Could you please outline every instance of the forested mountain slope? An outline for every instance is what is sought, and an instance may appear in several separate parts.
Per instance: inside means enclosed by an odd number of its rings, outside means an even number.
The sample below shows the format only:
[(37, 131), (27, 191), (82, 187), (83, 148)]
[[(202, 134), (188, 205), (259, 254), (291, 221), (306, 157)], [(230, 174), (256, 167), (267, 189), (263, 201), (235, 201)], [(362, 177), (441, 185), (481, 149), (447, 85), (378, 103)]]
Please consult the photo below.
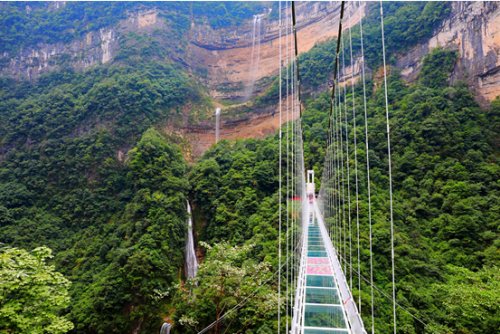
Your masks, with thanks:
[[(421, 323), (402, 310), (398, 308), (398, 333), (493, 333), (498, 326), (499, 280), (499, 241), (498, 237), (499, 199), (498, 133), (500, 109), (500, 99), (495, 100), (489, 111), (482, 110), (464, 84), (448, 86), (447, 79), (456, 59), (456, 53), (436, 49), (424, 62), (424, 68), (417, 84), (407, 86), (397, 73), (388, 80), (392, 128), (396, 246), (396, 272), (399, 303), (427, 325)], [(256, 249), (244, 258), (252, 261), (257, 258), (276, 267), (277, 203), (277, 163), (278, 137), (263, 141), (245, 141), (234, 144), (223, 142), (207, 152), (191, 173), (193, 200), (202, 214), (205, 228), (200, 237), (209, 243), (224, 242)], [(390, 275), (387, 212), (387, 143), (385, 139), (385, 112), (382, 88), (374, 89), (372, 81), (368, 86), (368, 115), (372, 187), (375, 278), (376, 285), (388, 294), (390, 290)], [(328, 124), (329, 95), (325, 94), (308, 102), (303, 119), (306, 168), (322, 172)], [(217, 296), (206, 297), (204, 292), (198, 297), (181, 296), (178, 319), (186, 332), (195, 333), (215, 319), (205, 314), (214, 314), (214, 306)], [(361, 226), (362, 249), (368, 249), (368, 234), (363, 114), (357, 114)], [(256, 332), (276, 328), (276, 316), (263, 325), (254, 319), (255, 305), (244, 306), (239, 317), (222, 326), (230, 332), (236, 332), (252, 319)], [(375, 297), (375, 326), (378, 332), (391, 332), (390, 302), (378, 292)], [(365, 325), (370, 328), (370, 307), (369, 286), (363, 282), (362, 296)], [(362, 275), (368, 276), (368, 253), (362, 255)], [(362, 106), (362, 86), (356, 86), (356, 105)], [(197, 278), (200, 285), (207, 284), (214, 277), (204, 274)], [(348, 93), (346, 108), (352, 108), (352, 96)], [(212, 254), (202, 266), (213, 266)], [(351, 151), (351, 163), (355, 159)]]
[[(221, 141), (189, 166), (184, 159), (186, 139), (165, 130), (190, 121), (204, 120), (215, 103), (209, 95), (212, 87), (202, 80), (204, 68), (192, 69), (183, 63), (191, 20), (210, 29), (248, 28), (254, 14), (265, 12), (275, 21), (277, 3), (194, 3), (192, 8), (181, 3), (67, 3), (56, 3), (0, 3), (2, 29), (0, 37), (2, 51), (0, 95), (0, 279), (11, 282), (22, 273), (48, 284), (40, 286), (9, 284), (0, 286), (0, 332), (31, 333), (37, 331), (49, 333), (80, 333), (156, 333), (164, 320), (174, 321), (174, 333), (195, 333), (255, 291), (256, 286), (264, 286), (256, 297), (219, 326), (219, 333), (275, 333), (279, 325), (276, 320), (277, 286), (273, 274), (277, 271), (278, 215), (278, 135), (261, 140)], [(412, 83), (404, 81), (396, 66), (391, 66), (389, 96), (393, 134), (398, 301), (428, 325), (424, 326), (404, 312), (399, 313), (400, 333), (494, 333), (499, 326), (499, 188), (498, 144), (500, 100), (495, 98), (487, 108), (478, 106), (474, 90), (453, 75), (462, 58), (455, 50), (437, 49), (423, 59)], [(306, 97), (303, 121), (306, 168), (314, 168), (320, 180), (326, 142), (328, 97), (325, 91), (331, 67), (333, 40), (317, 45), (299, 58)], [(389, 276), (386, 215), (386, 153), (382, 86), (375, 75), (368, 84), (369, 122), (373, 180), (375, 229), (380, 232), (376, 241), (376, 284), (389, 292)], [(396, 28), (406, 20), (405, 12), (416, 13), (406, 27), (403, 50), (410, 50), (431, 36), (450, 15), (448, 4), (400, 3), (387, 7), (389, 57), (401, 49)], [(75, 59), (54, 58), (37, 75), (13, 77), (11, 59), (40, 43), (47, 45), (70, 45), (76, 40), (89, 45), (76, 59), (81, 66), (70, 66)], [(185, 281), (183, 273), (187, 199), (192, 201), (198, 253), (203, 260), (196, 281)], [(241, 110), (252, 112), (277, 104), (278, 81), (271, 75), (256, 98)], [(376, 326), (379, 333), (390, 332), (388, 301), (377, 295)], [(119, 49), (105, 49), (110, 25), (123, 35)], [(369, 11), (366, 18), (367, 38), (375, 43), (379, 33)], [(328, 18), (336, 9), (314, 5), (314, 19)], [(358, 156), (363, 157), (363, 119), (359, 113)], [(369, 49), (370, 63), (376, 73), (380, 49)], [(361, 105), (362, 87), (356, 85), (356, 105)], [(361, 291), (364, 303), (369, 302), (367, 286)], [(366, 244), (366, 216), (360, 217)], [(28, 57), (29, 68), (38, 68), (33, 56)], [(53, 298), (51, 305), (44, 298), (50, 294)], [(368, 303), (362, 311), (369, 318)], [(142, 24), (141, 33), (133, 33)], [(362, 270), (366, 271), (366, 253)]]
[(2, 147), (0, 179), (1, 242), (30, 249), (43, 244), (55, 251), (54, 263), (71, 281), (71, 317), (78, 331), (93, 332), (122, 332), (145, 321), (152, 316), (158, 318), (159, 300), (177, 278), (179, 266), (182, 262), (186, 218), (185, 207), (188, 185), (185, 175), (187, 167), (178, 148), (151, 127), (174, 114), (187, 101), (195, 102), (199, 95), (188, 78), (173, 68), (159, 63), (148, 63), (138, 67), (119, 67), (99, 68), (84, 74), (68, 72), (51, 75), (33, 85), (4, 81), (1, 101)]

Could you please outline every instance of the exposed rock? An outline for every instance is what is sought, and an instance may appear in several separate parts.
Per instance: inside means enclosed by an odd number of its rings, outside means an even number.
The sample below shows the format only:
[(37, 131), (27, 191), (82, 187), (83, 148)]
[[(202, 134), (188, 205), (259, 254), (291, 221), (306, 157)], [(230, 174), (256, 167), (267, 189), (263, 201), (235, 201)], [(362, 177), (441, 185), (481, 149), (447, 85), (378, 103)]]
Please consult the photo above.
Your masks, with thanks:
[(113, 40), (113, 30), (100, 29), (101, 46), (102, 54), (102, 58), (101, 63), (106, 63), (110, 61), (112, 57), (111, 56), (111, 47), (110, 47)]
[(158, 12), (154, 10), (152, 11), (138, 13), (138, 28), (142, 28), (156, 24)]
[[(259, 93), (269, 82), (266, 78), (276, 75), (279, 69), (279, 45), (282, 44), (282, 54), (286, 55), (292, 46), (293, 40), (291, 31), (284, 31), (280, 42), (279, 37), (279, 21), (270, 19), (268, 12), (263, 19), (263, 31), (260, 42), (260, 57), (257, 72), (253, 76), (249, 76), (251, 63), (250, 57), (252, 45), (252, 35), (253, 21), (249, 21), (237, 28), (213, 30), (207, 25), (193, 25), (193, 38), (190, 50), (190, 57), (188, 61), (194, 69), (201, 68), (208, 69), (204, 81), (210, 88), (211, 95), (216, 98), (229, 99), (237, 99), (245, 96), (245, 88), (249, 85), (251, 80), (257, 80), (255, 93)], [(338, 22), (340, 11), (340, 4), (336, 2), (300, 2), (297, 7), (297, 39), (300, 53), (308, 51), (316, 44), (336, 36), (338, 32)], [(364, 15), (365, 5), (352, 7), (351, 20), (344, 19), (344, 30), (358, 23), (360, 18)], [(290, 17), (289, 9), (285, 9), (282, 17)]]
[[(191, 22), (191, 29), (188, 34), (190, 43), (187, 49), (170, 32), (170, 28), (164, 19), (160, 19), (162, 12), (159, 8), (128, 13), (128, 19), (122, 20), (116, 25), (91, 32), (69, 43), (44, 44), (21, 50), (15, 56), (5, 52), (0, 56), (0, 75), (31, 79), (62, 66), (70, 66), (79, 70), (100, 64), (112, 62), (120, 50), (120, 39), (131, 31), (152, 36), (162, 44), (172, 46), (174, 50), (164, 55), (191, 70), (207, 87), (212, 97), (219, 99), (239, 99), (248, 94), (250, 84), (254, 95), (263, 91), (269, 84), (281, 65), (278, 61), (279, 45), (283, 56), (289, 54), (292, 42), (291, 31), (284, 31), (280, 42), (279, 37), (279, 23), (269, 9), (260, 14), (262, 18), (259, 61), (255, 69), (251, 69), (253, 23), (252, 18), (236, 27), (213, 29), (207, 23)], [(432, 48), (441, 47), (458, 50), (460, 57), (451, 80), (467, 80), (472, 87), (477, 90), (480, 101), (490, 101), (500, 94), (500, 6), (495, 2), (457, 2), (452, 4), (452, 13), (436, 31), (432, 38), (399, 56), (396, 66), (407, 80), (411, 81), (417, 78), (423, 58)], [(336, 36), (340, 6), (338, 2), (298, 2), (297, 9), (299, 52), (308, 51), (317, 43)], [(345, 15), (344, 29), (356, 24), (365, 13), (365, 5), (349, 7), (352, 12)], [(341, 79), (347, 83), (352, 78), (359, 78), (360, 64), (357, 60), (352, 67), (347, 67)], [(50, 10), (58, 10), (64, 2), (55, 2), (50, 5)], [(285, 8), (282, 16), (290, 18), (289, 8)]]
[[(159, 11), (154, 9), (148, 10), (129, 13), (129, 16), (127, 20), (127, 31), (143, 31), (150, 32), (145, 28), (152, 27), (157, 27), (161, 26), (160, 22), (158, 18)], [(125, 24), (122, 22), (122, 26)]]
[[(9, 53), (5, 52), (0, 56), (0, 63), (4, 65), (0, 69), (0, 74), (20, 78), (35, 79), (40, 75), (59, 68), (62, 66), (69, 66), (75, 69), (80, 70), (97, 65), (111, 62), (119, 50), (119, 38), (131, 31), (150, 33), (150, 28), (163, 27), (163, 24), (157, 20), (158, 12), (154, 10), (150, 10), (142, 12), (134, 12), (130, 13), (127, 19), (121, 21), (116, 25), (112, 27), (102, 28), (97, 31), (88, 32), (83, 38), (74, 40), (70, 43), (40, 44), (33, 48), (21, 49), (15, 56), (11, 56)], [(59, 2), (51, 3), (50, 9), (54, 10), (65, 4)]]
[(99, 64), (109, 62), (112, 58), (113, 50), (117, 48), (114, 29), (101, 29), (100, 31), (87, 33), (83, 39), (79, 40), (75, 40), (68, 44), (59, 43), (53, 44), (42, 44), (34, 48), (20, 50), (17, 56), (11, 58), (5, 62), (10, 56), (6, 53), (3, 54), (3, 62), (8, 64), (0, 69), (0, 74), (20, 78), (25, 78), (32, 79), (36, 78), (41, 74), (68, 65), (76, 69), (84, 69)]
[(452, 7), (452, 12), (449, 18), (445, 20), (428, 42), (418, 45), (398, 59), (397, 65), (402, 71), (402, 75), (409, 81), (415, 80), (420, 70), (423, 58), (432, 48), (441, 47), (459, 51), (459, 60), (453, 74), (452, 80), (465, 80), (478, 92), (480, 101), (490, 101), (500, 94), (500, 6), (495, 2), (453, 2)]

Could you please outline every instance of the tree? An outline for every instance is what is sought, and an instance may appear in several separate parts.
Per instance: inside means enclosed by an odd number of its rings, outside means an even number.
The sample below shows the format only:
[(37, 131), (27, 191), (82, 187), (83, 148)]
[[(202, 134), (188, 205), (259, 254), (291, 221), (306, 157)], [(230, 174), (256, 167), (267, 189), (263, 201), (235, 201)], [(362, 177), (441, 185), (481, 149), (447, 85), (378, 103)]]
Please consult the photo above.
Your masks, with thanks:
[(431, 325), (432, 329), (440, 333), (492, 333), (498, 330), (500, 324), (500, 320), (498, 316), (500, 301), (500, 270), (497, 266), (483, 268), (477, 272), (473, 272), (465, 268), (457, 267), (451, 265), (446, 268), (449, 273), (447, 275), (448, 281), (445, 283), (436, 283), (432, 288), (434, 296), (439, 296), (439, 306), (435, 316), (440, 320), (440, 323), (446, 325)]
[[(206, 259), (200, 267), (196, 278), (187, 285), (192, 289), (190, 295), (183, 290), (180, 291), (181, 301), (176, 315), (179, 325), (183, 327), (182, 332), (191, 332), (193, 327), (201, 329), (215, 320), (219, 322), (213, 327), (213, 333), (243, 333), (250, 329), (258, 332), (268, 330), (269, 326), (276, 326), (273, 322), (276, 317), (276, 308), (278, 297), (276, 289), (267, 282), (271, 279), (270, 265), (265, 262), (258, 263), (250, 258), (253, 245), (237, 246), (231, 246), (226, 243), (220, 243), (213, 246), (205, 245), (208, 249)], [(223, 321), (219, 321), (226, 313)], [(236, 307), (231, 313), (227, 312)]]
[(8, 247), (0, 250), (0, 333), (21, 333), (37, 334), (47, 333), (54, 334), (65, 333), (73, 328), (73, 324), (61, 314), (65, 308), (69, 306), (70, 300), (68, 290), (71, 282), (60, 273), (55, 271), (54, 266), (48, 265), (45, 260), (52, 258), (51, 249), (44, 247), (39, 247), (30, 252), (22, 249)]

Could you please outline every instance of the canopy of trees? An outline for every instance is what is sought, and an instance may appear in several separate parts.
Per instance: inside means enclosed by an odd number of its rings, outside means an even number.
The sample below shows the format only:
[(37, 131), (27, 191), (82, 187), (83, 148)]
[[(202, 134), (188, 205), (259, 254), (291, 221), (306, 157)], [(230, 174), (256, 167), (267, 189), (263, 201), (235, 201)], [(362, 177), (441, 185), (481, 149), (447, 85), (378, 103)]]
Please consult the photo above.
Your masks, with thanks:
[[(426, 323), (425, 326), (400, 308), (398, 312), (398, 333), (459, 333), (494, 332), (499, 325), (497, 315), (500, 296), (497, 290), (499, 251), (497, 232), (499, 217), (498, 205), (500, 173), (494, 147), (497, 135), (500, 100), (494, 101), (490, 110), (482, 110), (463, 83), (449, 87), (448, 77), (456, 58), (454, 51), (434, 50), (425, 60), (419, 81), (410, 86), (401, 81), (396, 72), (389, 79), (389, 94), (392, 134), (396, 239), (396, 273), (399, 303)], [(274, 137), (263, 141), (247, 140), (234, 143), (222, 142), (207, 153), (191, 172), (192, 195), (202, 224), (201, 239), (213, 243), (228, 242), (233, 245), (254, 245), (252, 257), (270, 262), (276, 270), (277, 200), (277, 162), (278, 138)], [(368, 114), (372, 191), (375, 267), (375, 284), (384, 291), (390, 292), (390, 260), (388, 213), (387, 145), (385, 135), (385, 108), (382, 88), (369, 81)], [(315, 169), (321, 179), (326, 143), (326, 129), (328, 125), (329, 96), (325, 94), (308, 102), (303, 118), (306, 169)], [(359, 178), (362, 258), (361, 274), (368, 277), (368, 238), (363, 103), (361, 86), (356, 86), (353, 105), (357, 108)], [(183, 296), (178, 319), (186, 330), (200, 329), (214, 321), (219, 315), (203, 306), (185, 304), (190, 297)], [(378, 332), (389, 332), (391, 328), (391, 303), (382, 294), (375, 295), (375, 326)], [(365, 323), (370, 328), (369, 286), (363, 281), (362, 298)], [(353, 98), (349, 89), (345, 104), (351, 129)], [(353, 134), (350, 130), (351, 166), (354, 166)], [(223, 321), (220, 328), (231, 331), (232, 321)], [(212, 266), (212, 257), (208, 254), (206, 266)], [(198, 279), (200, 285), (206, 279), (203, 273)], [(243, 309), (238, 321), (246, 321)], [(354, 186), (354, 172), (349, 183)], [(233, 291), (224, 297), (236, 296)], [(355, 299), (359, 293), (354, 289)]]
[[(189, 168), (176, 145), (160, 131), (165, 122), (179, 119), (187, 105), (193, 110), (203, 102), (202, 93), (182, 69), (148, 58), (163, 52), (150, 41), (128, 35), (121, 55), (122, 65), (100, 66), (78, 74), (66, 69), (44, 76), (32, 83), (0, 78), (0, 242), (10, 246), (0, 251), (0, 275), (7, 283), (0, 287), (0, 331), (27, 333), (61, 333), (71, 330), (76, 333), (155, 333), (167, 315), (172, 315), (175, 329), (187, 334), (203, 328), (248, 297), (249, 301), (214, 328), (215, 332), (275, 333), (279, 325), (276, 319), (277, 304), (278, 184), (278, 136), (263, 140), (221, 141)], [(457, 57), (454, 52), (436, 49), (425, 59), (419, 80), (411, 85), (402, 81), (393, 70), (388, 87), (392, 130), (398, 302), (425, 322), (426, 326), (402, 311), (398, 313), (399, 333), (495, 333), (500, 326), (498, 317), (499, 293), (499, 184), (498, 145), (500, 98), (487, 111), (480, 108), (465, 84), (450, 85), (449, 78)], [(44, 4), (32, 3), (30, 16), (25, 3), (1, 4), (0, 23), (10, 29), (1, 31), (2, 50), (11, 52), (40, 40), (48, 43), (64, 41), (119, 20), (133, 4), (109, 5), (100, 17), (101, 4), (71, 3), (49, 15)], [(390, 290), (387, 172), (384, 95), (377, 77), (368, 82), (368, 122), (374, 215), (375, 284), (383, 291)], [(389, 55), (411, 47), (428, 36), (450, 10), (447, 3), (386, 4), (387, 48)], [(319, 189), (327, 139), (329, 97), (319, 93), (306, 102), (303, 119), (306, 169), (315, 169)], [(361, 244), (367, 249), (366, 171), (362, 87), (358, 86), (342, 100), (348, 110), (356, 106), (361, 212)], [(197, 279), (181, 283), (187, 199), (192, 201), (197, 239), (207, 246)], [(321, 44), (300, 59), (304, 86), (312, 90), (322, 86), (331, 72), (332, 43)], [(214, 4), (213, 26), (228, 25), (259, 10), (263, 3), (248, 4)], [(369, 15), (365, 20), (366, 55), (371, 67), (376, 68), (380, 50), (376, 47), (377, 17)], [(376, 294), (375, 317), (377, 333), (390, 333), (390, 304), (384, 296)], [(159, 4), (179, 13), (179, 36), (191, 8), (175, 3)], [(273, 103), (278, 93), (277, 81), (255, 105)], [(369, 319), (369, 287), (364, 283), (362, 290), (364, 319)], [(361, 253), (361, 272), (366, 276), (368, 252)], [(193, 12), (203, 12), (202, 4), (193, 4)], [(35, 315), (31, 310), (32, 304), (40, 309)], [(35, 292), (40, 298), (27, 298)], [(347, 121), (354, 122), (350, 112)]]
[(36, 83), (2, 81), (0, 108), (0, 242), (29, 249), (43, 245), (51, 247), (54, 251), (53, 263), (73, 284), (68, 288), (73, 302), (68, 307), (76, 332), (121, 333), (133, 328), (149, 331), (162, 323), (160, 314), (171, 287), (178, 281), (178, 270), (182, 263), (185, 232), (185, 207), (188, 184), (185, 176), (187, 167), (178, 148), (152, 127), (176, 116), (178, 108), (188, 100), (196, 103), (198, 96), (189, 79), (177, 69), (161, 63), (144, 63), (139, 66), (99, 67), (84, 73), (59, 72), (43, 77)]
[(4, 247), (0, 251), (0, 333), (18, 333), (22, 334), (35, 333), (61, 334), (73, 329), (73, 324), (66, 317), (61, 315), (62, 311), (69, 306), (70, 300), (68, 289), (71, 283), (60, 273), (54, 270), (54, 266), (46, 264), (47, 260), (52, 257), (50, 248), (44, 247), (38, 247), (29, 252), (23, 249)]

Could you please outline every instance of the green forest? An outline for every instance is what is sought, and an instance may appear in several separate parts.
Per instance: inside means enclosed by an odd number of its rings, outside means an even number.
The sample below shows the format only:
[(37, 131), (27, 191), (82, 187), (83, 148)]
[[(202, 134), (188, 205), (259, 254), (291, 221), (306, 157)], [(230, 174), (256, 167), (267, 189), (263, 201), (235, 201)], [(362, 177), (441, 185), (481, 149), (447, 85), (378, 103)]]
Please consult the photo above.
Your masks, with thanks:
[[(120, 63), (98, 66), (82, 72), (66, 68), (46, 74), (33, 82), (0, 77), (0, 333), (157, 333), (165, 319), (173, 323), (172, 333), (196, 333), (225, 315), (210, 333), (274, 333), (285, 328), (284, 281), (278, 297), (278, 242), (287, 243), (285, 234), (279, 241), (278, 218), (287, 216), (288, 193), (279, 193), (279, 161), (280, 143), (278, 133), (264, 139), (224, 140), (211, 147), (195, 162), (185, 161), (183, 140), (164, 131), (166, 122), (180, 118), (185, 107), (200, 111), (212, 106), (204, 88), (184, 67), (152, 58), (141, 43), (123, 53)], [(435, 49), (425, 57), (418, 79), (409, 84), (392, 68), (388, 80), (389, 109), (391, 114), (397, 301), (405, 310), (398, 309), (398, 334), (437, 333), (454, 334), (495, 333), (500, 326), (500, 241), (498, 234), (500, 215), (500, 169), (499, 165), (500, 101), (498, 97), (486, 108), (479, 105), (466, 83), (449, 81), (459, 54), (453, 50)], [(359, 110), (355, 118), (349, 113), (347, 123), (357, 122), (360, 208), (360, 244), (367, 250), (368, 234), (365, 126), (368, 130), (373, 215), (375, 284), (384, 292), (390, 293), (387, 154), (384, 90), (377, 77), (367, 80), (367, 125), (362, 114), (363, 88), (359, 83), (341, 95), (342, 108)], [(137, 3), (71, 3), (64, 11), (46, 12), (44, 4), (31, 4), (34, 15), (26, 15), (25, 3), (1, 4), (0, 23), (12, 29), (0, 31), (1, 51), (11, 52), (37, 42), (63, 42), (117, 21)], [(302, 120), (305, 168), (315, 170), (319, 189), (327, 142), (329, 95), (324, 84), (332, 70), (335, 40), (329, 40), (299, 57), (305, 99)], [(414, 2), (386, 4), (387, 52), (393, 57), (428, 37), (450, 10), (449, 3)], [(189, 6), (176, 2), (140, 4), (144, 6), (162, 6), (177, 13), (179, 22), (197, 16), (213, 14), (213, 28), (229, 26), (266, 8), (265, 3), (215, 3), (208, 14), (200, 2)], [(187, 228), (186, 200), (192, 204), (198, 250), (202, 259), (196, 278), (187, 280), (184, 274), (184, 251)], [(378, 334), (391, 332), (391, 302), (378, 290), (375, 295), (375, 327)], [(362, 314), (366, 328), (371, 328), (369, 287), (363, 280), (361, 292), (353, 288), (353, 297), (363, 299)], [(365, 43), (377, 44), (377, 16), (367, 15)], [(257, 106), (276, 103), (279, 79), (256, 102)], [(367, 63), (372, 69), (380, 66), (380, 49), (366, 48)], [(360, 257), (362, 275), (367, 275), (369, 254), (365, 250)], [(278, 299), (282, 302), (281, 323), (277, 321)], [(350, 62), (348, 49), (344, 44), (344, 62)], [(352, 32), (353, 41), (359, 41), (359, 29)], [(238, 310), (225, 316), (226, 312), (238, 306)], [(354, 149), (348, 159), (354, 164)], [(361, 46), (353, 44), (355, 55)]]

